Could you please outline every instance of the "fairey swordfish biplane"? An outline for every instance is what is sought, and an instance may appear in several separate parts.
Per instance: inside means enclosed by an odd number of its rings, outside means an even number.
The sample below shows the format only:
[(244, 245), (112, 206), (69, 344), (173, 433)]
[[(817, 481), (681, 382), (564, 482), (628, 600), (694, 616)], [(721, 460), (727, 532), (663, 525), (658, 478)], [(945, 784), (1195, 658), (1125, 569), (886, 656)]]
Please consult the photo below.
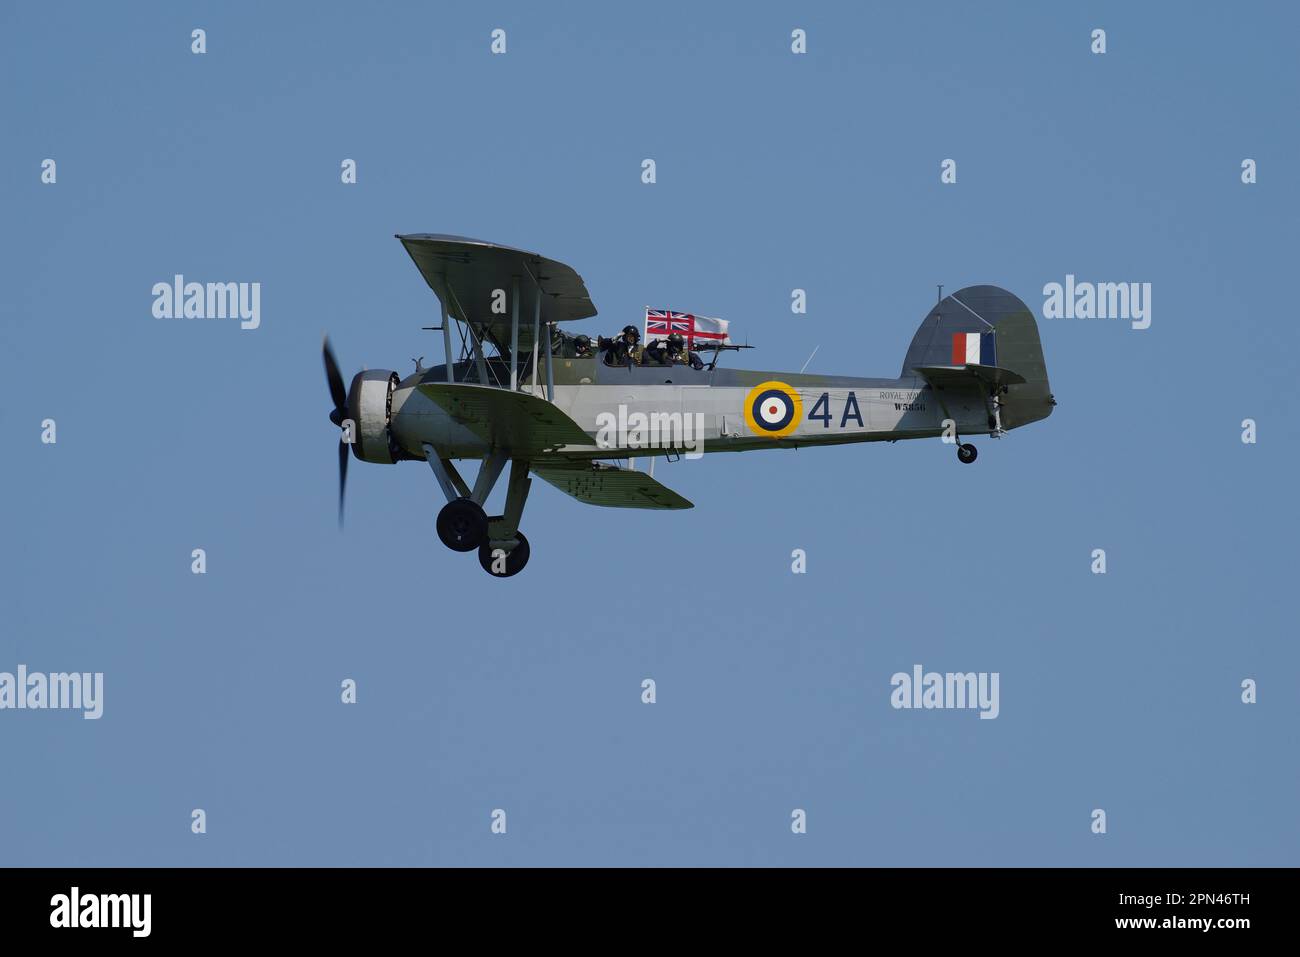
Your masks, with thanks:
[[(584, 503), (616, 508), (687, 509), (693, 504), (655, 479), (651, 472), (633, 468), (635, 458), (939, 437), (956, 444), (960, 462), (974, 462), (976, 447), (962, 440), (975, 435), (995, 436), (1049, 416), (1054, 405), (1034, 314), (1018, 297), (996, 286), (970, 286), (940, 299), (919, 325), (896, 378), (874, 378), (752, 371), (719, 365), (719, 357), (736, 346), (723, 337), (667, 352), (638, 343), (634, 350), (601, 338), (599, 350), (559, 326), (597, 315), (581, 276), (563, 263), (510, 247), (449, 235), (397, 235), (441, 305), (441, 330), (447, 361), (401, 378), (396, 372), (375, 369), (359, 372), (346, 389), (327, 339), (323, 358), (334, 408), (329, 419), (343, 430), (339, 450), (339, 510), (341, 522), (349, 448), (361, 461), (389, 464), (405, 460), (427, 461), (447, 501), (437, 516), (437, 535), (453, 551), (477, 551), (483, 568), (499, 578), (514, 575), (526, 565), (531, 549), (519, 526), (531, 481), (530, 472)], [(488, 516), (483, 506), (509, 463), (504, 515)], [(458, 472), (456, 460), (481, 460), (472, 487)], [(691, 319), (687, 314), (655, 312), (656, 317)]]

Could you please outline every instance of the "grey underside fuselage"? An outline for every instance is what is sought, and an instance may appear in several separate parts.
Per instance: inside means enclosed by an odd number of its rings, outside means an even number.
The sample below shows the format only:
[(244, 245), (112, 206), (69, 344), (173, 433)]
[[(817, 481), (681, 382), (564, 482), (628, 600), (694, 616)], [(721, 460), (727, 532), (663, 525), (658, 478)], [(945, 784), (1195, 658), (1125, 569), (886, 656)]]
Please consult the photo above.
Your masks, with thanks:
[[(620, 448), (596, 444), (602, 425), (640, 413), (647, 417), (657, 416), (666, 430), (673, 415), (700, 445), (697, 451), (713, 452), (933, 437), (942, 435), (944, 419), (954, 419), (960, 436), (990, 433), (985, 397), (976, 389), (937, 392), (920, 377), (872, 378), (769, 372), (724, 368), (695, 370), (685, 365), (608, 366), (600, 357), (558, 358), (554, 360), (554, 404), (593, 438), (590, 446), (566, 446), (555, 455), (580, 459), (668, 454), (673, 448)], [(394, 440), (413, 457), (424, 459), (423, 442), (433, 445), (446, 458), (481, 458), (490, 451), (486, 442), (415, 388), (423, 382), (446, 383), (445, 365), (408, 375), (393, 394), (391, 428)], [(776, 380), (796, 391), (803, 406), (798, 425), (789, 435), (778, 439), (756, 434), (745, 423), (745, 406), (755, 385)], [(498, 359), (488, 363), (488, 384), (503, 382), (508, 388), (509, 366)], [(475, 363), (465, 361), (454, 366), (455, 382), (476, 382)], [(520, 375), (522, 389), (541, 393), (530, 375)]]

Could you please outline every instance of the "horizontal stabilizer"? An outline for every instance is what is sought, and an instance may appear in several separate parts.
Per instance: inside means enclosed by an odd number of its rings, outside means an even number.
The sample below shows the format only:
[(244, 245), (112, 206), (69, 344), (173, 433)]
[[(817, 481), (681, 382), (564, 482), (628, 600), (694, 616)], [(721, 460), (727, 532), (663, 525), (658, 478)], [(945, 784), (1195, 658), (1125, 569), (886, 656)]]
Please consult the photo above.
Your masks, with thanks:
[(509, 452), (512, 458), (523, 457), (569, 445), (590, 446), (593, 440), (567, 415), (553, 404), (531, 394), (478, 385), (445, 383), (423, 383), (418, 386), (420, 392), (446, 411), (453, 419), (493, 447)]
[(563, 492), (587, 504), (611, 507), (661, 509), (689, 509), (694, 504), (645, 473), (597, 462), (565, 464), (557, 463), (535, 464), (532, 470), (538, 476)]
[(984, 365), (966, 364), (950, 366), (924, 366), (915, 368), (915, 372), (937, 389), (982, 386), (1025, 384), (1026, 378), (1008, 369)]

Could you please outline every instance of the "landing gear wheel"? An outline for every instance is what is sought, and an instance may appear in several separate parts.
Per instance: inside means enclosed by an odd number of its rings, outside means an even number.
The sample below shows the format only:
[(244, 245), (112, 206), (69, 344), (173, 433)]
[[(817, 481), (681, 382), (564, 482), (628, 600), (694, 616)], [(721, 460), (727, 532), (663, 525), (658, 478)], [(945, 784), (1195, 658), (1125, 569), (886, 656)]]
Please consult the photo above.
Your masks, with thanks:
[(959, 461), (965, 464), (973, 463), (976, 460), (978, 452), (975, 446), (966, 442), (958, 447), (957, 454)]
[[(517, 543), (513, 549), (504, 553), (504, 570), (500, 570), (500, 559), (493, 554), (494, 550), (490, 541), (485, 541), (479, 546), (478, 553), (480, 565), (492, 576), (498, 578), (510, 577), (521, 571), (527, 563), (530, 555), (530, 549), (528, 541), (522, 532), (516, 532)], [(495, 562), (498, 568), (493, 568)]]
[(488, 530), (488, 519), (483, 509), (470, 499), (460, 498), (450, 502), (441, 509), (436, 520), (436, 527), (439, 538), (448, 548), (458, 552), (472, 551), (486, 541)]

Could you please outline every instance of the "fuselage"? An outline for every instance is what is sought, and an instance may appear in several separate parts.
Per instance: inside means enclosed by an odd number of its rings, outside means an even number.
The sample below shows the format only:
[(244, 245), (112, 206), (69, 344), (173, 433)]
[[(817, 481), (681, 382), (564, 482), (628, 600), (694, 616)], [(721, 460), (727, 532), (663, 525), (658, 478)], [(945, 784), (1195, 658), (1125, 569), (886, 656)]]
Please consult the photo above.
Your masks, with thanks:
[[(563, 455), (597, 458), (667, 454), (682, 450), (680, 441), (664, 440), (664, 432), (689, 430), (689, 451), (708, 452), (934, 437), (943, 434), (945, 418), (953, 420), (960, 435), (987, 434), (990, 430), (985, 402), (977, 393), (945, 394), (941, 400), (921, 377), (873, 378), (773, 372), (724, 368), (694, 370), (686, 365), (609, 366), (599, 357), (553, 359), (554, 404), (593, 438), (587, 448), (565, 446)], [(423, 382), (447, 382), (446, 366), (436, 366), (402, 379), (393, 395), (391, 427), (394, 440), (413, 457), (423, 458), (422, 444), (429, 443), (451, 458), (480, 458), (489, 451), (485, 442), (416, 389)], [(761, 385), (785, 386), (792, 395), (787, 401), (776, 391), (772, 414), (789, 412), (789, 423), (774, 434), (763, 433), (746, 420), (746, 408), (762, 416)], [(509, 365), (498, 360), (488, 363), (488, 382), (509, 381)], [(472, 361), (455, 365), (455, 382), (476, 381), (477, 371)], [(651, 436), (625, 427), (639, 422), (637, 413), (662, 426)], [(521, 377), (521, 388), (543, 396), (546, 382), (535, 383), (531, 375)]]

